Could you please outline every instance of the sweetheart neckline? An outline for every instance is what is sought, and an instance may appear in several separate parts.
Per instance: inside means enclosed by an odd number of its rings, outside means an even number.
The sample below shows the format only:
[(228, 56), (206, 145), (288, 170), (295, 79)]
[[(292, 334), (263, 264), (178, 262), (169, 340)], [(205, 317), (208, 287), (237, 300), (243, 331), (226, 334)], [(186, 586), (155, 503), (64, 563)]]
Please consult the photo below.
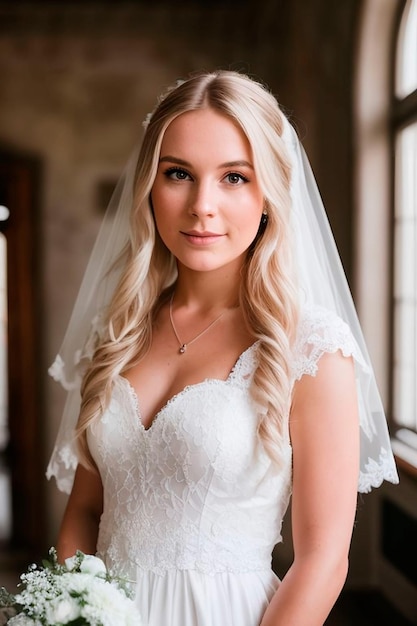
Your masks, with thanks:
[(135, 414), (141, 430), (145, 433), (149, 433), (152, 429), (154, 425), (158, 420), (159, 416), (164, 413), (169, 406), (191, 390), (206, 384), (229, 384), (235, 374), (238, 367), (246, 355), (257, 347), (259, 340), (257, 340), (242, 352), (236, 360), (226, 379), (216, 378), (206, 378), (201, 381), (187, 385), (168, 399), (164, 404), (155, 414), (151, 420), (149, 426), (146, 428), (143, 423), (140, 407), (139, 397), (135, 389), (128, 379), (121, 374), (117, 374), (117, 380), (125, 384), (129, 391), (129, 396), (132, 400), (133, 406), (135, 410)]

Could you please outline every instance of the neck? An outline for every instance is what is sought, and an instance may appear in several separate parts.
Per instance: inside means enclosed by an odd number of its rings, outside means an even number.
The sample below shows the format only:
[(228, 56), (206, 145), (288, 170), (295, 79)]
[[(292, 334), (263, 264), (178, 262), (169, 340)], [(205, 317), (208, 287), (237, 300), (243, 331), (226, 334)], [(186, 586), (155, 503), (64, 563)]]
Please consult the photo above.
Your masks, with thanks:
[(183, 305), (208, 310), (217, 309), (236, 308), (239, 304), (239, 296), (241, 280), (240, 275), (222, 272), (201, 272), (181, 271), (180, 266), (178, 269), (178, 277), (175, 289), (175, 302), (179, 305)]

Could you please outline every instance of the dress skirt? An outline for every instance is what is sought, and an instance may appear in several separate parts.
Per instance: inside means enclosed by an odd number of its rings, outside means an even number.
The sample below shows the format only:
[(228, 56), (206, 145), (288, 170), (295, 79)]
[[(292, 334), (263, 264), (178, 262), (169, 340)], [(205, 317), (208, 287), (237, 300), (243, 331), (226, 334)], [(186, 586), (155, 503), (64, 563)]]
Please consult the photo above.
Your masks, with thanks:
[(279, 580), (271, 570), (267, 570), (242, 573), (224, 572), (213, 574), (206, 574), (193, 570), (168, 570), (162, 575), (139, 570), (136, 587), (136, 603), (140, 611), (145, 626), (259, 626), (263, 615), (273, 595), (279, 584)]

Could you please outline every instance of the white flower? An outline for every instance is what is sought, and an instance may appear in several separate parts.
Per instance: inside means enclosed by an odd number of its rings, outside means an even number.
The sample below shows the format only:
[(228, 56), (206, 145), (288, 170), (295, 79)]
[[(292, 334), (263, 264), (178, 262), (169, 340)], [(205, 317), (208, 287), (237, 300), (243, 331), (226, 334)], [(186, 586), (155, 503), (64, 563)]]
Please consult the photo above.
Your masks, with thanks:
[(65, 564), (68, 570), (72, 571), (79, 566), (79, 571), (83, 573), (89, 574), (93, 576), (106, 576), (106, 567), (103, 561), (99, 558), (95, 556), (91, 555), (84, 555), (80, 561), (79, 556), (75, 555), (65, 560)]
[[(153, 112), (149, 112), (151, 113), (148, 113), (142, 123), (143, 128), (146, 130), (149, 124), (152, 117)], [(50, 374), (51, 376), (54, 374)]]
[(46, 612), (46, 618), (49, 624), (66, 624), (78, 618), (81, 614), (80, 606), (76, 599), (66, 595), (67, 596), (61, 596), (52, 600), (47, 607)]
[(85, 555), (80, 565), (80, 572), (90, 574), (94, 576), (105, 576), (107, 571), (104, 562), (100, 558), (90, 555)]
[(9, 620), (9, 626), (63, 626), (70, 623), (79, 622), (89, 626), (141, 626), (142, 622), (136, 606), (128, 596), (127, 583), (110, 576), (102, 560), (92, 555), (86, 555), (79, 551), (65, 562), (65, 566), (59, 565), (55, 549), (51, 547), (50, 554), (51, 560), (45, 563), (42, 569), (32, 565), (21, 577), (23, 589), (20, 593), (14, 596), (13, 607), (23, 611)]
[(79, 562), (79, 558), (75, 555), (66, 559), (65, 560), (65, 565), (67, 569), (67, 570), (71, 572), (72, 570), (77, 569)]
[(58, 580), (59, 587), (62, 591), (66, 591), (68, 593), (74, 593), (78, 595), (82, 595), (86, 593), (92, 583), (91, 575), (85, 573), (73, 572), (68, 572), (61, 575)]
[(140, 626), (142, 623), (136, 607), (133, 601), (128, 598), (125, 594), (114, 585), (103, 581), (95, 580), (90, 584), (87, 595), (85, 596), (86, 604), (82, 609), (82, 616), (92, 623), (101, 622), (103, 626), (127, 626), (131, 624), (135, 626)]

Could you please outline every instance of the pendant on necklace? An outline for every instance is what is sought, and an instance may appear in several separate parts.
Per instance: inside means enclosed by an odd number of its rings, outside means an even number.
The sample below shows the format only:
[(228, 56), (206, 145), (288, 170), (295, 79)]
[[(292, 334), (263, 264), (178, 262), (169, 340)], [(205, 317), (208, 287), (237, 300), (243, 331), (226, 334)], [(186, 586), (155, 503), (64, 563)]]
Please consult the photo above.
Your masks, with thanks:
[(179, 353), (181, 354), (184, 354), (186, 352), (187, 346), (184, 342), (184, 345), (183, 343), (179, 349)]

